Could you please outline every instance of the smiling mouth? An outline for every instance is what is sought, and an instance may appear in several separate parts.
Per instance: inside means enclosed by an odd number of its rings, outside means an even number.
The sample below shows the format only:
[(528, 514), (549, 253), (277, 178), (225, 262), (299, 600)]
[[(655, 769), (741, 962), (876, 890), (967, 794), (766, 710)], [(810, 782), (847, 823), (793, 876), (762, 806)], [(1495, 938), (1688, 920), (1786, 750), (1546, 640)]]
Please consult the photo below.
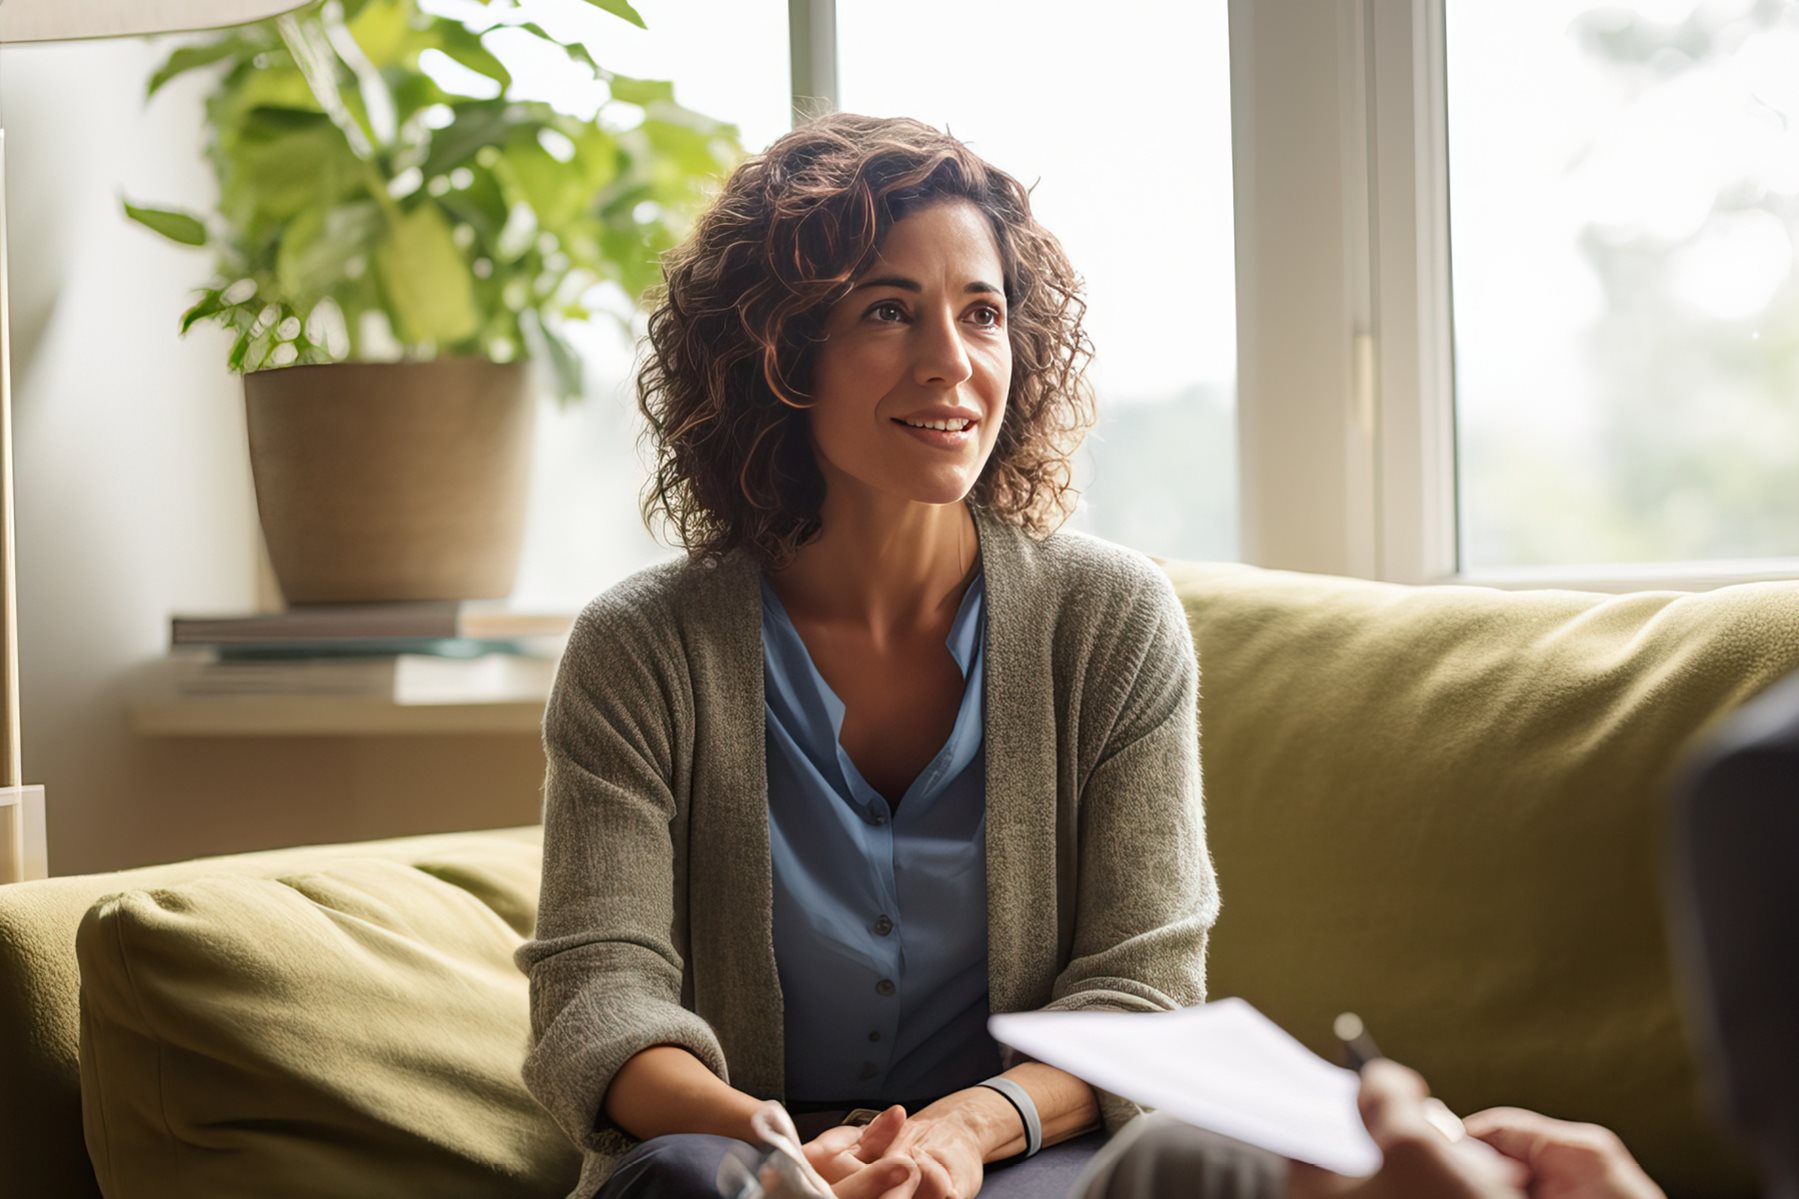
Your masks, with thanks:
[(901, 418), (892, 418), (894, 423), (899, 424), (904, 427), (928, 431), (954, 433), (965, 432), (973, 428), (977, 421), (969, 420), (948, 428), (940, 427), (952, 423), (947, 421), (930, 423), (915, 423), (906, 421)]

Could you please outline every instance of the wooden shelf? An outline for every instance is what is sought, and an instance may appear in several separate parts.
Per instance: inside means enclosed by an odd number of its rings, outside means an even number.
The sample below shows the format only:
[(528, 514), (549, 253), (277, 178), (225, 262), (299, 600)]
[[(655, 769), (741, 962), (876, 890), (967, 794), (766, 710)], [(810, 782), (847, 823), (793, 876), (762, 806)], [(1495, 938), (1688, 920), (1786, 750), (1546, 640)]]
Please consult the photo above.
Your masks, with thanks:
[(436, 682), (404, 696), (363, 694), (333, 685), (344, 680), (307, 676), (302, 669), (299, 684), (319, 693), (189, 694), (180, 686), (181, 664), (173, 656), (141, 663), (126, 687), (129, 727), (138, 734), (154, 736), (201, 736), (540, 735), (553, 663), (501, 674), (476, 672), (465, 687), (460, 679)]
[(173, 698), (134, 701), (129, 708), (131, 728), (139, 734), (161, 736), (314, 736), (540, 734), (544, 708), (544, 699), (458, 703), (402, 704), (376, 699), (325, 697), (257, 697), (217, 699)]

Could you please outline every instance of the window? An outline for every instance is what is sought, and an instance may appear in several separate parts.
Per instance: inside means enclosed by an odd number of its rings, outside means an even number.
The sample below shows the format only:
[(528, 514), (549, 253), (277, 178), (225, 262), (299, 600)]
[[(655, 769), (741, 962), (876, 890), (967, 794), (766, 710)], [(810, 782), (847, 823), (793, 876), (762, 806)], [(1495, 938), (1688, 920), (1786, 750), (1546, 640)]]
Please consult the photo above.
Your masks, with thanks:
[(1627, 5), (1540, 0), (1524, 5), (1444, 5), (1461, 569), (1799, 557), (1799, 138), (1799, 6), (1742, 1), (1641, 0)]
[(1059, 239), (1088, 286), (1086, 327), (1096, 350), (1089, 374), (1098, 394), (1100, 418), (1077, 463), (1076, 482), (1084, 494), (1070, 525), (1168, 558), (1231, 559), (1238, 555), (1234, 379), (1236, 358), (1227, 22), (1224, 5), (1178, 6), (1131, 0), (1101, 10), (1063, 0), (1018, 7), (919, 0), (902, 10), (844, 2), (837, 5), (839, 109), (881, 116), (910, 115), (951, 133), (1031, 189), (1033, 213)]

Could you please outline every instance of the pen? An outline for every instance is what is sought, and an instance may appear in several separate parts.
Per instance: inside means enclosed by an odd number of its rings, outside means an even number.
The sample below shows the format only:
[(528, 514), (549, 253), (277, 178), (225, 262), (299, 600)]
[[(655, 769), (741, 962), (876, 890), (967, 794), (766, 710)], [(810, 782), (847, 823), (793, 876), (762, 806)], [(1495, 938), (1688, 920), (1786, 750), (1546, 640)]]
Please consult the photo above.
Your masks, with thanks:
[[(1358, 1073), (1370, 1061), (1383, 1056), (1358, 1015), (1346, 1011), (1335, 1018), (1333, 1030), (1342, 1045), (1347, 1065)], [(1460, 1141), (1467, 1136), (1461, 1120), (1440, 1100), (1433, 1096), (1427, 1096), (1424, 1102), (1425, 1119), (1449, 1140)]]

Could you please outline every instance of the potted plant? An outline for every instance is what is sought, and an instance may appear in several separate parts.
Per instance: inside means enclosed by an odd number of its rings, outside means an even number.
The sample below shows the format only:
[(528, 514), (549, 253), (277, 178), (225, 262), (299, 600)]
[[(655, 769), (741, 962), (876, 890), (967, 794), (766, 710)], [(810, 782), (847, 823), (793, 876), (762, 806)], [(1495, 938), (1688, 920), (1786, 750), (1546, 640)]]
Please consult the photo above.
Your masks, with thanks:
[[(126, 215), (178, 243), (214, 250), (214, 274), (179, 323), (215, 322), (233, 333), (228, 366), (244, 375), (252, 471), (269, 557), (288, 603), (503, 596), (511, 592), (522, 539), (534, 403), (533, 362), (563, 405), (582, 396), (581, 363), (563, 335), (567, 323), (612, 317), (630, 329), (631, 312), (712, 184), (743, 156), (737, 129), (676, 104), (671, 83), (631, 78), (600, 68), (582, 43), (561, 41), (503, 0), (483, 4), (469, 20), (425, 11), (413, 0), (328, 0), (283, 18), (223, 31), (176, 49), (148, 81), (147, 100), (172, 78), (203, 67), (222, 71), (206, 102), (209, 157), (220, 192), (215, 212), (203, 215), (125, 202)], [(550, 44), (608, 93), (592, 120), (508, 95), (513, 76), (488, 35), (503, 28)], [(618, 283), (630, 304), (590, 309), (585, 298), (604, 279)], [(597, 8), (644, 28), (628, 0), (588, 0)], [(448, 62), (476, 87), (442, 83)]]

